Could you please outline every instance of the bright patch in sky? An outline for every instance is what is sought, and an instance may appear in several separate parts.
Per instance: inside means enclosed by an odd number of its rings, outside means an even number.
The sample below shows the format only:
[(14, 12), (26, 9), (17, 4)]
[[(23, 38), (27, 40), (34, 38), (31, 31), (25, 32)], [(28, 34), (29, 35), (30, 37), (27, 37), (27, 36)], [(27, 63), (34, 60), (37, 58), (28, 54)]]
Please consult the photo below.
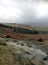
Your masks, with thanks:
[(40, 3), (39, 3), (36, 8), (36, 14), (37, 18), (41, 18), (48, 17), (48, 3), (42, 3), (44, 2)]
[(14, 4), (12, 1), (8, 0), (1, 0), (0, 3), (0, 18), (5, 19), (9, 20), (8, 19), (14, 20), (15, 19), (19, 19), (20, 18), (22, 13), (21, 10), (17, 9), (19, 8), (14, 8), (16, 7), (12, 5)]

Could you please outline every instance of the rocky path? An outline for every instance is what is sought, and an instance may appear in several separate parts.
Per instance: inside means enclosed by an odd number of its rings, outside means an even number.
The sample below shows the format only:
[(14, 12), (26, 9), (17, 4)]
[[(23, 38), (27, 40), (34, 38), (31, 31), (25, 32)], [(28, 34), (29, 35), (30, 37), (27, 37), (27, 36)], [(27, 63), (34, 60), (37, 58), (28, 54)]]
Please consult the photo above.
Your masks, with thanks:
[[(21, 46), (20, 44), (18, 45), (17, 43), (11, 42), (7, 42), (7, 44), (12, 46), (16, 49), (14, 53), (14, 56), (17, 62), (18, 61), (20, 62), (16, 64), (21, 65), (19, 64), (24, 65), (26, 65), (23, 63), (27, 63), (25, 62), (30, 61), (30, 63), (32, 63), (35, 65), (39, 65), (40, 61), (41, 61), (46, 65), (48, 65), (48, 61), (43, 61), (43, 59), (48, 55), (45, 53), (40, 49), (35, 48), (33, 47), (29, 48), (28, 46)], [(32, 64), (30, 64), (30, 65), (31, 65)], [(42, 65), (43, 65), (43, 64), (42, 63)]]

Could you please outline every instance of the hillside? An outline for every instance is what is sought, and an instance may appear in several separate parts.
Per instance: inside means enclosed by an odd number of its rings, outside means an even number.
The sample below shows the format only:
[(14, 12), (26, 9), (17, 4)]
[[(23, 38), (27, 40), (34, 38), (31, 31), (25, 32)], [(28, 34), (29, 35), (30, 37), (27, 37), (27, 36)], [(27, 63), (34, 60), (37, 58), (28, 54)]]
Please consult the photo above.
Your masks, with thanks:
[(48, 30), (47, 29), (38, 27), (28, 26), (20, 24), (12, 24), (14, 23), (6, 24), (8, 23), (4, 24), (0, 23), (0, 65), (48, 65)]
[(32, 27), (30, 26), (28, 26), (16, 24), (16, 26), (13, 24), (0, 24), (0, 28), (2, 29), (3, 28), (9, 30), (11, 30), (13, 32), (25, 34), (37, 34), (40, 33), (36, 30), (32, 29)]
[[(48, 34), (48, 28), (41, 27), (44, 26), (45, 25), (46, 27), (46, 24), (44, 23), (32, 23), (32, 25), (19, 24), (13, 23), (5, 23), (2, 25), (6, 25), (4, 26), (8, 27), (6, 26), (14, 28), (12, 27), (14, 27), (16, 32), (19, 33), (17, 32), (27, 34), (33, 34), (44, 33)], [(42, 26), (40, 26), (41, 24)]]
[[(44, 39), (48, 39), (48, 30), (39, 28), (35, 27), (37, 28), (33, 27), (20, 24), (13, 25), (15, 24), (11, 23), (9, 24), (0, 24), (0, 36), (2, 37), (6, 37), (8, 38), (12, 37), (10, 38), (21, 39), (26, 39), (24, 38), (29, 39), (36, 39), (41, 38)], [(36, 38), (36, 37), (37, 37), (38, 38)]]

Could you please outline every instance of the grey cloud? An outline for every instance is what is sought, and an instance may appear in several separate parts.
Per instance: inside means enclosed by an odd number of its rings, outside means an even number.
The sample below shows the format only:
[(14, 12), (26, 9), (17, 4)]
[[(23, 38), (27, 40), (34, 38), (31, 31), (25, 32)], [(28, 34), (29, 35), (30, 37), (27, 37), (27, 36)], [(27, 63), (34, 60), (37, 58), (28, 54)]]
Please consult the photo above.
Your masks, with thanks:
[(39, 22), (37, 21), (41, 22), (39, 21), (45, 21), (46, 20), (47, 22), (48, 18), (48, 17), (44, 19), (45, 18), (41, 19), (36, 18), (36, 12), (34, 8), (35, 6), (34, 7), (35, 3), (33, 1), (31, 2), (20, 2), (16, 0), (9, 0), (13, 2), (9, 5), (5, 5), (4, 3), (0, 2), (0, 5), (3, 5), (4, 7), (8, 6), (13, 7), (18, 9), (22, 12), (21, 17), (21, 19), (20, 17), (17, 21), (17, 19), (13, 17), (13, 20), (9, 19), (9, 20), (1, 18), (0, 19), (1, 22), (5, 21), (6, 23), (6, 21), (9, 22), (10, 20), (10, 22), (23, 23), (30, 23), (31, 24), (33, 22)]

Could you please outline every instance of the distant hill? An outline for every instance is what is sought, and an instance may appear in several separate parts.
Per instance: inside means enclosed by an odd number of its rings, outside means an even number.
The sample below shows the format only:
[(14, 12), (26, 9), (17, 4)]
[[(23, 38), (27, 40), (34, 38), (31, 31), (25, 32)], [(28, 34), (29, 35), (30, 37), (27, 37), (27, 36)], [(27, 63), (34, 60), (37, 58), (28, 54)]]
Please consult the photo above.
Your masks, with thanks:
[[(9, 24), (9, 23), (2, 24), (4, 23), (0, 23), (0, 36), (3, 37), (9, 38), (22, 39), (27, 39), (25, 38), (29, 39), (27, 38), (34, 39), (39, 39), (37, 38), (47, 39), (48, 37), (47, 33), (48, 35), (48, 29), (37, 27), (36, 27), (25, 25), (12, 23)], [(46, 35), (47, 35), (47, 36), (46, 37)]]
[(25, 23), (32, 26), (33, 26), (45, 28), (48, 28), (48, 22), (33, 22), (31, 23)]

